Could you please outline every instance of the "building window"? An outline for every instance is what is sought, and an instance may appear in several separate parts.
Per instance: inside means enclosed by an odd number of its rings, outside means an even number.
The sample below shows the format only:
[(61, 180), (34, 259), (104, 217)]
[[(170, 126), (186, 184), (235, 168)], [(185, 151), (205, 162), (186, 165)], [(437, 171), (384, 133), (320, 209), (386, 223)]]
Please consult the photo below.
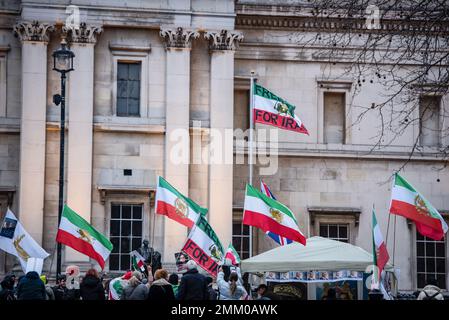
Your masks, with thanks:
[(347, 224), (336, 224), (320, 223), (319, 230), (319, 235), (322, 237), (347, 243), (349, 243), (349, 225)]
[(250, 90), (234, 90), (234, 129), (241, 129), (244, 133), (250, 126), (249, 112), (250, 98)]
[(440, 116), (440, 110), (441, 96), (421, 96), (419, 105), (420, 119), (420, 142), (421, 146), (425, 146), (438, 147), (439, 145)]
[(141, 71), (141, 61), (135, 61), (133, 62), (118, 62), (117, 69), (117, 116), (130, 117), (140, 117), (140, 101)]
[(324, 134), (323, 138), (325, 143), (337, 143), (341, 144), (345, 143), (345, 93), (339, 92), (324, 92), (324, 124)]
[(241, 259), (245, 259), (249, 258), (250, 242), (250, 234), (248, 225), (243, 225), (241, 221), (233, 221), (232, 238), (232, 243), (234, 247), (239, 255)]
[(110, 233), (110, 238), (114, 247), (109, 259), (109, 266), (110, 270), (126, 271), (130, 269), (131, 261), (130, 252), (139, 248), (142, 242), (143, 216), (143, 204), (113, 204), (111, 206)]
[(445, 239), (438, 241), (422, 236), (418, 231), (416, 235), (417, 276), (417, 285), (419, 289), (423, 288), (427, 283), (429, 278), (433, 278), (437, 280), (438, 286), (442, 289), (446, 289), (446, 248)]

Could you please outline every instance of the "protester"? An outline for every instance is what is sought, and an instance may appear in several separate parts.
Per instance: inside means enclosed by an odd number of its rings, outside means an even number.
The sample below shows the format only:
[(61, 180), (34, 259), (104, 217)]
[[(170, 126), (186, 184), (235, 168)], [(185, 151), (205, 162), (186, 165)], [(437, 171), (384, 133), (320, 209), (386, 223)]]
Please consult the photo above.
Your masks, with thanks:
[(148, 296), (148, 292), (149, 290), (148, 286), (142, 283), (143, 277), (142, 273), (138, 271), (134, 271), (131, 278), (129, 279), (128, 283), (123, 289), (121, 293), (120, 300), (146, 300)]
[(80, 295), (83, 300), (105, 300), (105, 291), (100, 278), (97, 269), (92, 268), (87, 271), (80, 285)]
[(8, 274), (10, 275), (6, 275), (0, 284), (1, 285), (0, 296), (0, 301), (9, 301), (16, 300), (14, 293), (15, 275), (13, 274)]
[(268, 288), (267, 285), (263, 284), (260, 284), (257, 288), (256, 292), (257, 294), (257, 300), (272, 300), (267, 296), (267, 292)]
[(179, 278), (177, 274), (175, 273), (174, 273), (170, 275), (168, 281), (171, 285), (173, 290), (173, 292), (176, 298), (178, 292), (179, 284)]
[(174, 291), (173, 293), (172, 285), (167, 281), (168, 277), (168, 272), (164, 269), (158, 269), (154, 275), (154, 280), (149, 290), (148, 299), (149, 300), (166, 301), (175, 300)]
[(229, 281), (224, 281), (224, 272), (220, 266), (217, 281), (219, 292), (219, 300), (239, 300), (247, 298), (247, 293), (243, 286), (239, 282), (239, 278), (237, 272), (231, 272), (229, 277)]
[(218, 295), (217, 291), (213, 288), (213, 281), (212, 277), (208, 276), (207, 275), (206, 279), (208, 287), (208, 300), (216, 300), (218, 299)]
[(444, 300), (444, 296), (442, 295), (441, 290), (437, 285), (437, 282), (435, 278), (430, 278), (429, 280), (428, 278), (428, 283), (423, 289), (419, 295), (417, 299), (418, 300)]
[(208, 300), (208, 291), (206, 277), (198, 272), (196, 262), (190, 259), (186, 264), (187, 270), (182, 277), (178, 291), (177, 300)]
[(46, 300), (55, 300), (54, 292), (53, 291), (51, 287), (51, 286), (48, 285), (48, 280), (46, 276), (47, 275), (41, 275), (40, 278), (44, 284), (46, 292)]
[(56, 285), (52, 289), (54, 293), (55, 299), (55, 300), (59, 301), (60, 300), (78, 300), (79, 298), (79, 290), (75, 289), (68, 289), (66, 283), (66, 275), (59, 275), (57, 276)]
[(34, 271), (30, 271), (22, 278), (18, 284), (17, 289), (17, 300), (46, 300), (46, 292), (44, 284), (40, 278), (38, 273)]

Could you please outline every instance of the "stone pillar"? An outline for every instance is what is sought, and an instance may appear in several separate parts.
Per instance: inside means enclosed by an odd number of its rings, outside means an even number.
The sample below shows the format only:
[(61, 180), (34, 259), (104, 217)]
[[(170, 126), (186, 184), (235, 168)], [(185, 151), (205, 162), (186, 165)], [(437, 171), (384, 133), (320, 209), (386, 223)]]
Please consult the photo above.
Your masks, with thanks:
[[(164, 175), (167, 180), (184, 195), (188, 196), (189, 182), (189, 174), (190, 140), (189, 136), (190, 80), (190, 60), (191, 40), (200, 36), (197, 32), (180, 27), (178, 28), (161, 28), (160, 35), (166, 40), (166, 84), (165, 88), (166, 106), (166, 130)], [(163, 261), (171, 263), (175, 261), (174, 253), (180, 251), (186, 239), (187, 231), (186, 227), (166, 217), (164, 227), (164, 238)]]
[(213, 149), (219, 146), (212, 144), (217, 140), (222, 143), (222, 149), (218, 157), (214, 154), (210, 154), (209, 175), (209, 222), (219, 237), (225, 249), (232, 240), (233, 187), (233, 134), (234, 78), (234, 51), (236, 43), (244, 38), (242, 34), (234, 31), (220, 30), (222, 31), (213, 31), (205, 33), (205, 38), (210, 41), (211, 60), (210, 77), (210, 136)]
[[(94, 48), (97, 36), (103, 30), (99, 27), (86, 25), (86, 23), (81, 23), (78, 29), (63, 27), (63, 31), (68, 37), (71, 50), (75, 53), (74, 64), (74, 71), (69, 73), (67, 102), (68, 116), (68, 159), (67, 165), (68, 169), (67, 176), (67, 205), (89, 222), (91, 222), (92, 165), (93, 135), (93, 110), (94, 88)], [(65, 263), (89, 262), (88, 257), (66, 246), (65, 253)]]
[(43, 238), (45, 166), (46, 122), (47, 71), (47, 46), (49, 39), (49, 33), (54, 29), (51, 25), (34, 21), (32, 22), (20, 22), (14, 26), (14, 34), (22, 41), (22, 47), (21, 102), (22, 100), (20, 143), (20, 175), (19, 198), (19, 219), (28, 233), (41, 245)]

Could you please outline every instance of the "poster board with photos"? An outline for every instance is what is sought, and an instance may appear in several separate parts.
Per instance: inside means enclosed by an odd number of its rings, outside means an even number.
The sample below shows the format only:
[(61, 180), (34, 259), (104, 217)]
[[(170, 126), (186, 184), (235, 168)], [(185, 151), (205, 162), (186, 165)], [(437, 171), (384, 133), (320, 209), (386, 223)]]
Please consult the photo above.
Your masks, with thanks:
[(326, 282), (351, 281), (363, 281), (363, 272), (359, 271), (340, 270), (338, 271), (315, 271), (311, 270), (309, 271), (301, 271), (279, 272), (266, 272), (265, 277), (266, 281), (275, 282), (303, 282), (307, 283), (312, 282)]

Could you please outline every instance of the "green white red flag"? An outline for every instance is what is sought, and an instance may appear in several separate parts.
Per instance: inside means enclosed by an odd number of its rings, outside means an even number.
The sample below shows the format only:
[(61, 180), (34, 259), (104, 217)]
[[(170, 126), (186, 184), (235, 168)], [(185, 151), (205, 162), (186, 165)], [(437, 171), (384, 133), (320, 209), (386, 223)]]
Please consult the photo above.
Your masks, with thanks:
[(72, 248), (77, 251), (82, 253), (90, 257), (98, 262), (102, 269), (104, 269), (105, 262), (109, 256), (113, 248), (112, 243), (103, 235), (95, 229), (85, 220), (74, 211), (65, 205), (63, 209), (62, 215), (57, 234), (56, 241)]
[(390, 208), (390, 213), (400, 215), (414, 221), (418, 232), (422, 235), (430, 238), (434, 240), (441, 240), (448, 230), (448, 226), (439, 212), (425, 199), (423, 195), (418, 192), (414, 187), (398, 174), (396, 173), (392, 190), (392, 196)]
[(131, 256), (133, 269), (138, 271), (145, 272), (145, 259), (135, 250), (130, 253)]
[(207, 272), (215, 277), (217, 276), (219, 264), (222, 263), (225, 253), (222, 245), (215, 232), (204, 217), (200, 216), (190, 232), (187, 240), (182, 250), (193, 260)]
[(375, 272), (375, 281), (376, 279), (378, 284), (380, 281), (382, 271), (389, 260), (389, 256), (386, 245), (383, 238), (382, 234), (375, 215), (374, 208), (373, 209), (372, 215), (372, 219), (373, 251), (373, 255), (374, 263), (377, 267), (377, 270)]
[(163, 178), (159, 176), (158, 179), (158, 183), (156, 193), (156, 207), (155, 212), (158, 214), (164, 215), (171, 219), (176, 221), (184, 225), (189, 228), (192, 228), (199, 217), (207, 214), (207, 209), (200, 206), (193, 201), (182, 194), (171, 185)]
[(246, 186), (246, 195), (245, 195), (243, 224), (253, 226), (261, 229), (265, 232), (269, 231), (297, 242), (306, 245), (306, 239), (302, 232), (299, 229), (298, 224), (294, 215), (288, 207), (277, 201), (265, 195), (255, 188), (248, 184)]
[(238, 253), (237, 252), (233, 246), (232, 243), (230, 243), (227, 249), (225, 256), (225, 260), (229, 260), (231, 263), (231, 264), (235, 266), (240, 264), (241, 260)]
[(265, 88), (255, 83), (254, 84), (254, 98), (253, 113), (255, 122), (278, 127), (287, 130), (305, 134), (309, 134), (303, 123), (295, 113), (295, 106), (274, 94)]

